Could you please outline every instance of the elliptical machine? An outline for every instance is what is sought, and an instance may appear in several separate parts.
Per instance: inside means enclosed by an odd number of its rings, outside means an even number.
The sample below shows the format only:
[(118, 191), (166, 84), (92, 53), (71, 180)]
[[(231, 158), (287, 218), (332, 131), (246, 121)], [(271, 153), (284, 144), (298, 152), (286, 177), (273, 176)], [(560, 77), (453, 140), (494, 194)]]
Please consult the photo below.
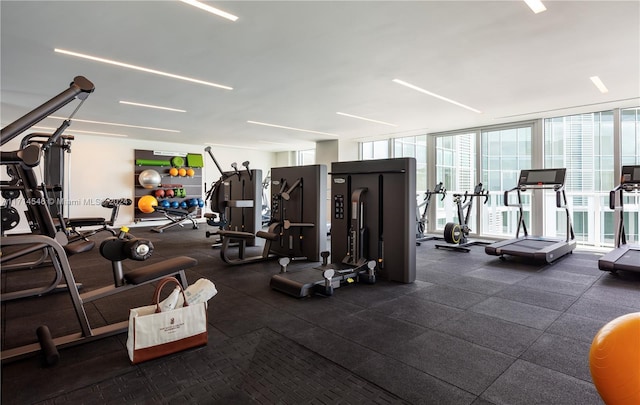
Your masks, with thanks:
[(490, 242), (478, 241), (469, 241), (468, 236), (471, 230), (468, 225), (469, 218), (473, 207), (473, 202), (474, 198), (484, 198), (484, 204), (487, 203), (489, 195), (487, 191), (483, 189), (482, 182), (475, 186), (473, 193), (453, 194), (454, 200), (453, 200), (457, 207), (458, 223), (452, 222), (448, 222), (445, 226), (443, 236), (448, 245), (437, 244), (435, 248), (444, 248), (464, 252), (471, 252), (468, 246), (477, 245), (486, 245)]
[[(446, 190), (443, 185), (443, 182), (438, 182), (432, 191), (426, 190), (423, 202), (416, 206), (416, 246), (420, 246), (422, 241), (427, 241), (437, 238), (434, 236), (429, 236), (425, 234), (427, 222), (428, 211), (432, 195), (437, 194), (442, 194), (441, 201), (446, 197)], [(421, 207), (423, 209), (422, 214), (420, 211)]]

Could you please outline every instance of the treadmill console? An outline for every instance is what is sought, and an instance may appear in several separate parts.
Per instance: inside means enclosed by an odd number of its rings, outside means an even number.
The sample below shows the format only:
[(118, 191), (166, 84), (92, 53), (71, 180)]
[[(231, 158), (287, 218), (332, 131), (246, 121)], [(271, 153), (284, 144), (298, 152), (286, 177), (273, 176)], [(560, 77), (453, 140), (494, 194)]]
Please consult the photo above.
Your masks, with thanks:
[(564, 185), (566, 170), (564, 167), (559, 169), (543, 169), (521, 170), (518, 183), (518, 187), (535, 186), (562, 186)]
[(640, 185), (640, 165), (630, 165), (628, 166), (622, 166), (621, 184)]

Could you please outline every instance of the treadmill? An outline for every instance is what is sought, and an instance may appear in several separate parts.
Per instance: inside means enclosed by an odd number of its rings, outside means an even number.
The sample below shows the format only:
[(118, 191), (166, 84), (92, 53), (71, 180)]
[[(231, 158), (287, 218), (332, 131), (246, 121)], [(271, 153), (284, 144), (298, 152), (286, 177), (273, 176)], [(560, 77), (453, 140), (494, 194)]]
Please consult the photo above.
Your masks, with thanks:
[[(515, 238), (494, 243), (485, 247), (485, 252), (490, 255), (500, 256), (501, 259), (505, 259), (504, 255), (508, 255), (532, 259), (533, 261), (551, 263), (573, 251), (576, 246), (576, 241), (564, 188), (566, 168), (544, 169), (521, 170), (517, 186), (504, 192), (504, 206), (519, 206), (519, 219)], [(522, 192), (537, 189), (553, 189), (556, 194), (556, 207), (565, 211), (566, 217), (567, 236), (563, 239), (529, 235), (524, 220), (524, 214), (522, 204)], [(517, 204), (509, 204), (509, 192), (517, 192)], [(519, 236), (521, 227), (524, 235)]]
[[(614, 273), (619, 270), (640, 272), (640, 245), (635, 245), (627, 244), (624, 226), (623, 207), (623, 192), (636, 192), (640, 191), (640, 165), (631, 165), (622, 167), (620, 184), (610, 192), (609, 205), (611, 209), (619, 212), (619, 223), (616, 234), (615, 245), (615, 249), (601, 257), (598, 261), (598, 266), (600, 270)], [(619, 206), (616, 206), (616, 196), (619, 195)]]

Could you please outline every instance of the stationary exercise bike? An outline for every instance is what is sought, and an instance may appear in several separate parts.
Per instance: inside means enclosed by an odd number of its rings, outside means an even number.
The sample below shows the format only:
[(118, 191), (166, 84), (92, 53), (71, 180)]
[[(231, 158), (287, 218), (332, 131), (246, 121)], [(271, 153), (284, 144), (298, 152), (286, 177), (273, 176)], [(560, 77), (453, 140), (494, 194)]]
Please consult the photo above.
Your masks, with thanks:
[[(441, 201), (446, 197), (446, 190), (444, 187), (442, 181), (436, 185), (432, 191), (426, 190), (423, 202), (416, 207), (416, 246), (420, 246), (422, 241), (428, 241), (433, 239), (436, 237), (426, 235), (425, 233), (427, 222), (428, 209), (430, 204), (431, 196), (435, 194), (442, 194)], [(421, 207), (423, 209), (422, 214), (420, 211)]]
[(463, 252), (470, 252), (469, 246), (482, 244), (485, 245), (490, 242), (478, 241), (469, 241), (468, 236), (471, 230), (468, 225), (468, 221), (473, 207), (473, 202), (474, 198), (484, 198), (484, 204), (487, 203), (489, 194), (483, 187), (482, 182), (474, 187), (473, 193), (453, 194), (454, 200), (453, 200), (457, 207), (458, 223), (452, 222), (448, 222), (445, 226), (443, 236), (448, 245), (437, 244), (435, 248), (445, 248)]

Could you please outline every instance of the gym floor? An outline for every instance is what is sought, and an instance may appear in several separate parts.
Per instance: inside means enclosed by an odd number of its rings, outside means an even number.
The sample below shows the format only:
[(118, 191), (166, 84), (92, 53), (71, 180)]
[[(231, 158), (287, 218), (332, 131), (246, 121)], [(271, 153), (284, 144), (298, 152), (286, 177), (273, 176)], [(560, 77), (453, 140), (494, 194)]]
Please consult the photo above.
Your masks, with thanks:
[[(597, 270), (598, 254), (579, 250), (551, 265), (536, 265), (511, 257), (506, 262), (485, 254), (482, 246), (473, 247), (470, 253), (436, 249), (432, 240), (417, 247), (417, 281), (409, 285), (379, 281), (376, 285), (354, 284), (337, 289), (333, 297), (294, 298), (269, 289), (269, 279), (280, 270), (275, 261), (231, 267), (223, 263), (205, 235), (207, 224), (200, 224), (200, 229), (173, 228), (159, 235), (146, 228), (132, 228), (133, 235), (153, 241), (156, 253), (146, 262), (125, 261), (126, 270), (183, 254), (198, 259), (199, 265), (186, 271), (190, 284), (203, 277), (214, 281), (219, 293), (209, 301), (209, 345), (133, 366), (125, 349), (126, 333), (61, 350), (58, 365), (44, 368), (41, 356), (37, 356), (2, 365), (2, 401), (7, 404), (116, 403), (271, 404), (403, 403), (424, 404), (602, 404), (589, 373), (588, 354), (593, 336), (607, 322), (623, 314), (640, 311), (640, 272), (614, 275)], [(58, 293), (2, 304), (2, 349), (36, 342), (35, 329), (47, 324), (55, 337), (79, 331), (68, 293)], [(154, 287), (147, 285), (86, 305), (92, 327), (127, 319), (129, 308), (149, 304)], [(69, 259), (75, 276), (86, 291), (112, 283), (111, 266), (96, 249)], [(45, 269), (2, 273), (2, 291), (19, 289), (49, 275)], [(98, 241), (107, 235), (93, 237)]]

